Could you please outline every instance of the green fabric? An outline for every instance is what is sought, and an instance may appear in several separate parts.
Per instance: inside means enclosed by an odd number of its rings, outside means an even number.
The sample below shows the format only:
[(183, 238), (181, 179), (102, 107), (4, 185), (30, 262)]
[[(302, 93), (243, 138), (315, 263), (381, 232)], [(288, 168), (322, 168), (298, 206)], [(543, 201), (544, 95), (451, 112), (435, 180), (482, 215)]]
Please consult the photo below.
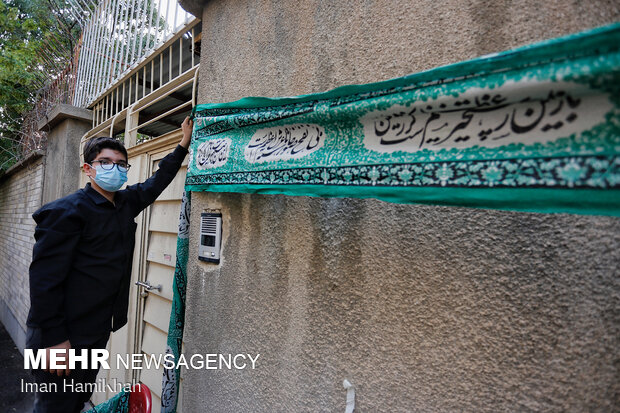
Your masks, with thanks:
[[(578, 189), (570, 191), (560, 189), (486, 188), (424, 188), (402, 188), (405, 194), (397, 193), (388, 187), (345, 187), (329, 188), (319, 185), (288, 185), (284, 187), (275, 187), (271, 185), (214, 185), (203, 188), (209, 192), (227, 192), (308, 196), (363, 198), (378, 198), (388, 202), (400, 203), (403, 198), (414, 199), (420, 204), (451, 206), (465, 206), (476, 208), (487, 208), (533, 212), (575, 213), (579, 214), (620, 216), (620, 190), (600, 190)], [(575, 199), (583, 199), (586, 205), (580, 205), (575, 203)], [(549, 199), (553, 199), (554, 203), (550, 206)]]
[(526, 211), (618, 215), (620, 176), (620, 23), (583, 33), (383, 82), (342, 87), (325, 93), (283, 98), (247, 97), (236, 102), (198, 105), (194, 110), (195, 123), (185, 190), (321, 196), (372, 197), (391, 202), (410, 203), (428, 203)]
[[(183, 195), (181, 210), (179, 218), (178, 236), (176, 250), (176, 262), (173, 283), (173, 300), (168, 333), (166, 354), (170, 354), (174, 355), (174, 364), (178, 363), (182, 347), (185, 310), (186, 284), (186, 272), (188, 259), (189, 243), (189, 229), (191, 205), (191, 192), (185, 191)], [(161, 413), (176, 412), (180, 379), (180, 369), (164, 368), (164, 372), (162, 380)]]

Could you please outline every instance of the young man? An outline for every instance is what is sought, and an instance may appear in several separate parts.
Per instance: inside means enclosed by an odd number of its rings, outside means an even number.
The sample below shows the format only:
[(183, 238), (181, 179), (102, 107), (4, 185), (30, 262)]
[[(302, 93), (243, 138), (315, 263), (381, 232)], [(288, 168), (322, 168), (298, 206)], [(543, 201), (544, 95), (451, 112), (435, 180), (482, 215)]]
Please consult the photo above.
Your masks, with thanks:
[(32, 371), (38, 391), (35, 396), (34, 412), (79, 412), (92, 393), (74, 390), (93, 386), (79, 386), (80, 383), (95, 383), (98, 369), (69, 368), (57, 370), (49, 368), (50, 349), (84, 349), (105, 348), (111, 331), (116, 331), (127, 323), (128, 301), (136, 225), (134, 218), (156, 199), (175, 177), (188, 151), (193, 124), (187, 117), (182, 124), (183, 138), (174, 151), (160, 161), (158, 171), (146, 181), (120, 189), (127, 179), (127, 151), (119, 140), (107, 137), (90, 139), (85, 145), (83, 170), (90, 179), (85, 187), (69, 195), (44, 205), (32, 215), (36, 223), (33, 257), (29, 272), (31, 305), (27, 322), (27, 349), (47, 349), (46, 368)]

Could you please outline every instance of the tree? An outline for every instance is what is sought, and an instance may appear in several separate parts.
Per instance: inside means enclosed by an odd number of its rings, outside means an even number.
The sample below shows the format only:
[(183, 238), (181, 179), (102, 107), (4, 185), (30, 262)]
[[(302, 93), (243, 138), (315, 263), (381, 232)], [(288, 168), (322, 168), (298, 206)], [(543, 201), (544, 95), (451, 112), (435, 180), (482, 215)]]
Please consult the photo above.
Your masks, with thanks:
[(26, 137), (23, 131), (24, 116), (32, 111), (37, 101), (37, 94), (45, 85), (71, 58), (74, 46), (79, 36), (79, 26), (69, 13), (64, 3), (53, 0), (1, 0), (0, 5), (0, 171), (8, 169), (12, 165), (23, 155)]
[[(90, 16), (81, 13), (94, 15), (92, 9), (84, 10), (85, 4), (94, 4), (80, 1), (80, 12), (64, 0), (0, 0), (0, 174), (33, 149), (42, 149), (45, 143), (45, 135), (36, 130), (35, 125), (51, 106), (57, 103), (73, 103), (69, 101), (60, 102), (58, 96), (49, 98), (50, 86), (78, 53), (76, 49), (81, 33), (80, 21), (84, 26)], [(167, 22), (158, 9), (154, 0), (146, 0), (137, 3), (126, 0), (118, 0), (113, 3), (115, 13), (95, 14), (100, 17), (97, 22), (104, 31), (97, 32), (96, 45), (82, 45), (83, 49), (96, 47), (96, 59), (107, 59), (106, 64), (90, 66), (95, 69), (82, 83), (108, 81), (116, 77), (162, 39), (167, 29)], [(82, 62), (88, 65), (92, 62)]]

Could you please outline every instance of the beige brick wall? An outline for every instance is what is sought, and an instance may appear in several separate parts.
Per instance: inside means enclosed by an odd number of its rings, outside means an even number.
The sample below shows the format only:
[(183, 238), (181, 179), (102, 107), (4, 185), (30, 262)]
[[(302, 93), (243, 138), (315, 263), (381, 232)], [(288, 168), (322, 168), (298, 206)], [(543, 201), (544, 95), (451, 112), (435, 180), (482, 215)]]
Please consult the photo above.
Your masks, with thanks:
[[(0, 181), (0, 299), (4, 304), (4, 309), (10, 312), (21, 328), (25, 333), (26, 327), (26, 322), (29, 306), (29, 289), (28, 270), (32, 257), (35, 223), (31, 216), (41, 205), (42, 182), (43, 176), (43, 157), (15, 171)], [(2, 320), (7, 328), (11, 320), (3, 320), (11, 317), (5, 314)], [(15, 331), (10, 331), (14, 337)]]

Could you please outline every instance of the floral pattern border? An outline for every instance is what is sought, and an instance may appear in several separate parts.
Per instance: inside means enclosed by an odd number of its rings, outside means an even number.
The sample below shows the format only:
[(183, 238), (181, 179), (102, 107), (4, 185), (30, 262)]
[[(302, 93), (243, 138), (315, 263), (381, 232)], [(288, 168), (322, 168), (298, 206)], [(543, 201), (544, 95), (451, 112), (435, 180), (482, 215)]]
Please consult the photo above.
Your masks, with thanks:
[(574, 188), (611, 189), (620, 188), (620, 156), (596, 156), (586, 157), (542, 158), (481, 161), (461, 161), (425, 163), (342, 166), (269, 170), (263, 171), (223, 173), (187, 176), (186, 185), (231, 184), (255, 184), (286, 185), (295, 184), (322, 185), (419, 187), (423, 186), (446, 187), (481, 187)]

